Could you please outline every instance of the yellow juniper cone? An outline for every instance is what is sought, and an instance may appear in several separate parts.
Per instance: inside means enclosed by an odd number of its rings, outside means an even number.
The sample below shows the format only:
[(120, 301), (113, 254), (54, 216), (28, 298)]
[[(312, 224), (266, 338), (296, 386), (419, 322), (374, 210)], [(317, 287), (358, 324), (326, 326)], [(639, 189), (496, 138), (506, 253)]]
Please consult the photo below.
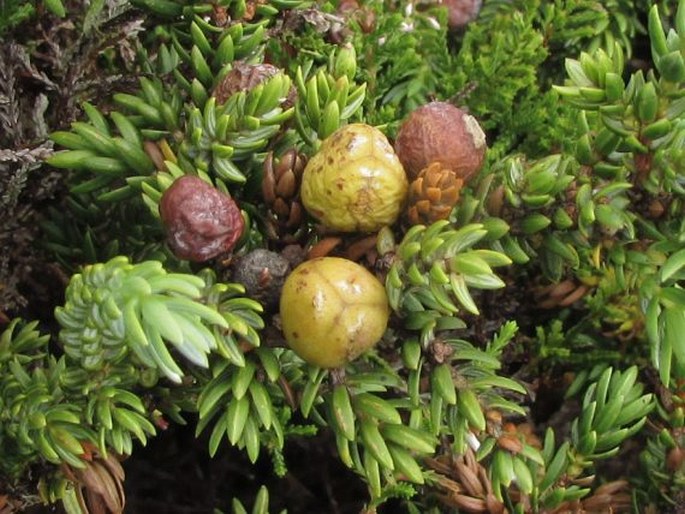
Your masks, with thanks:
[(323, 142), (319, 151), (309, 161), (302, 177), (301, 196), (304, 206), (310, 214), (330, 229), (346, 232), (360, 231), (371, 232), (393, 223), (403, 209), (408, 189), (408, 181), (404, 169), (385, 135), (374, 127), (364, 124), (350, 124), (340, 128)]
[(390, 311), (384, 286), (366, 268), (346, 259), (335, 257), (323, 257), (303, 262), (288, 276), (282, 290), (280, 301), (280, 312), (283, 333), (290, 348), (308, 363), (325, 368), (341, 367), (371, 348), (380, 340), (386, 328)]

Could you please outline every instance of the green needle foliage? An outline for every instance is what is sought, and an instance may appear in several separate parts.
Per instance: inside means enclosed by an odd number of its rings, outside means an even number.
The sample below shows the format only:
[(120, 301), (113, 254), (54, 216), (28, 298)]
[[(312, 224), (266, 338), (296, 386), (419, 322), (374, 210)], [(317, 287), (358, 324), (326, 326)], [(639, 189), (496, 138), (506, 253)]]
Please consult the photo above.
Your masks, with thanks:
[[(256, 496), (252, 509), (248, 511), (240, 501), (236, 499), (233, 500), (231, 513), (234, 514), (257, 514), (269, 514), (269, 495), (266, 487), (262, 486)], [(279, 514), (286, 514), (285, 509)]]
[[(342, 463), (368, 488), (364, 513), (380, 511), (389, 499), (409, 512), (658, 512), (682, 502), (685, 465), (685, 2), (485, 0), (478, 18), (459, 31), (449, 30), (446, 6), (374, 0), (359, 5), (293, 0), (131, 0), (131, 12), (149, 28), (137, 39), (134, 85), (97, 104), (84, 102), (82, 119), (50, 135), (57, 149), (43, 165), (61, 169), (68, 190), (63, 206), (51, 208), (42, 224), (46, 248), (70, 275), (63, 304), (54, 309), (55, 337), (39, 332), (37, 322), (12, 319), (0, 337), (0, 481), (33, 484), (44, 503), (61, 503), (69, 514), (123, 510), (122, 461), (167, 423), (196, 420), (195, 435), (206, 434), (212, 458), (224, 444), (243, 450), (252, 464), (268, 453), (277, 477), (288, 472), (283, 450), (292, 438), (324, 433)], [(408, 227), (404, 219), (378, 233), (373, 270), (383, 279), (392, 313), (381, 343), (343, 368), (330, 370), (306, 364), (279, 338), (277, 316), (233, 280), (234, 264), (256, 247), (280, 251), (293, 240), (275, 241), (269, 234), (264, 166), (294, 154), (309, 158), (338, 127), (357, 122), (378, 126), (392, 139), (411, 110), (433, 99), (454, 102), (476, 116), (486, 132), (489, 146), (483, 170), (461, 190), (459, 202), (447, 219)], [(194, 265), (174, 257), (164, 244), (159, 205), (164, 191), (185, 174), (197, 176), (235, 199), (247, 224), (231, 260)], [(557, 377), (564, 376), (562, 422), (534, 413), (538, 395)], [(311, 247), (321, 238), (313, 220), (304, 215), (293, 242)], [(639, 460), (640, 469), (629, 476), (606, 470), (603, 461)], [(277, 193), (296, 203), (298, 187), (293, 166)], [(251, 513), (269, 512), (267, 489), (259, 490)], [(8, 27), (31, 15), (12, 3)], [(257, 84), (241, 83), (240, 74), (265, 74)], [(235, 499), (232, 513), (249, 512)]]
[(39, 12), (46, 11), (58, 17), (65, 17), (66, 11), (62, 0), (43, 0), (39, 2), (25, 2), (21, 0), (3, 0), (0, 3), (0, 34), (6, 33), (11, 29), (25, 22), (35, 15), (38, 7)]
[(3, 1), (0, 5), (0, 33), (4, 33), (13, 27), (20, 24), (32, 16), (35, 12), (34, 6), (27, 2), (23, 2), (19, 0), (15, 0), (13, 1)]

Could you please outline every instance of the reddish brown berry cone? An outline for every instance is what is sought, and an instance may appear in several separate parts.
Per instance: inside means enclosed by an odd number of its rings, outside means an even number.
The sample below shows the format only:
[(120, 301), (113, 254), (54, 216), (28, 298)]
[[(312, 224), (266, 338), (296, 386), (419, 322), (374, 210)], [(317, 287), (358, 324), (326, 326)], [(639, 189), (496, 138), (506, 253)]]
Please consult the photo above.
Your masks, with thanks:
[(159, 205), (160, 215), (167, 233), (167, 243), (175, 255), (181, 259), (197, 262), (203, 262), (231, 251), (242, 234), (244, 227), (244, 220), (239, 208), (233, 199), (227, 194), (221, 192), (197, 176), (188, 175), (177, 179), (163, 194)]
[(444, 166), (451, 169), (466, 182), (479, 171), (484, 161), (486, 150), (486, 139), (477, 119), (451, 104), (444, 102), (432, 102), (415, 109), (402, 124), (395, 142), (395, 150), (410, 179), (416, 178), (421, 170), (434, 162), (440, 162)]
[(411, 184), (409, 190), (409, 204), (407, 214), (408, 219), (411, 224), (429, 224), (438, 220), (447, 218), (459, 199), (461, 189), (463, 185), (463, 180), (457, 177), (453, 171), (436, 162), (423, 169)]
[(302, 225), (304, 218), (304, 213), (300, 198), (300, 188), (302, 176), (307, 161), (304, 155), (299, 153), (294, 149), (290, 149), (277, 160), (270, 151), (264, 163), (264, 173), (262, 183), (262, 192), (264, 200), (270, 212), (271, 234), (273, 238), (292, 242), (296, 239), (295, 234)]

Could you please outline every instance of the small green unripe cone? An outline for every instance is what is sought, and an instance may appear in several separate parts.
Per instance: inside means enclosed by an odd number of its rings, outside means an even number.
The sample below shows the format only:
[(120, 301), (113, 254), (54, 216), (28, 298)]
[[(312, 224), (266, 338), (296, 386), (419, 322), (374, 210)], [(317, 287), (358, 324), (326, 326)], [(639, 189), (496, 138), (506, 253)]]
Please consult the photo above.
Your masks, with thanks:
[(673, 124), (670, 120), (666, 118), (662, 118), (649, 125), (642, 130), (642, 136), (649, 140), (653, 140), (658, 139), (667, 135), (671, 131)]
[(353, 83), (357, 67), (356, 58), (356, 52), (354, 47), (351, 43), (347, 43), (340, 48), (336, 55), (333, 67), (333, 73), (334, 77), (338, 78), (345, 75)]
[(652, 82), (648, 82), (638, 91), (635, 108), (636, 107), (635, 111), (640, 121), (644, 123), (652, 123), (656, 118), (659, 106), (659, 99), (656, 92), (654, 84)]
[(495, 216), (490, 218), (486, 218), (480, 222), (484, 225), (483, 226), (488, 232), (487, 236), (484, 237), (488, 241), (493, 241), (499, 239), (509, 232), (510, 228), (509, 224), (504, 220)]
[(685, 63), (682, 55), (678, 49), (659, 58), (657, 65), (660, 74), (663, 79), (670, 82), (679, 83), (685, 80)]
[(553, 221), (556, 228), (562, 230), (570, 228), (573, 224), (573, 220), (566, 211), (566, 210), (560, 207), (555, 212), (553, 216)]
[(524, 217), (520, 222), (520, 228), (523, 233), (528, 235), (536, 233), (544, 229), (551, 224), (551, 220), (543, 214), (539, 213), (532, 213)]

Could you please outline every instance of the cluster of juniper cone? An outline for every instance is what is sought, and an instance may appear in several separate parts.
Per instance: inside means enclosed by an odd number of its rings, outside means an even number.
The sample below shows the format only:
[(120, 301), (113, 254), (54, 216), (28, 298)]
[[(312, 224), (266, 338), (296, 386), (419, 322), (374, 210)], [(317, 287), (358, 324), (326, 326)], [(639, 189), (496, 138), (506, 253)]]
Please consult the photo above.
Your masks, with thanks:
[[(263, 167), (262, 192), (263, 198), (269, 210), (267, 220), (267, 233), (269, 238), (287, 244), (301, 242), (307, 234), (304, 223), (304, 211), (300, 198), (300, 187), (302, 175), (307, 162), (306, 156), (291, 148), (278, 159), (270, 151), (266, 158)], [(407, 218), (410, 224), (430, 224), (435, 221), (448, 218), (459, 199), (464, 182), (455, 172), (438, 162), (433, 162), (419, 173), (410, 185), (407, 212)], [(324, 250), (318, 247), (315, 253), (321, 251), (323, 256), (329, 254), (333, 247), (338, 246), (342, 239), (337, 237), (323, 239), (323, 246), (332, 246)], [(350, 260), (358, 260), (364, 252), (357, 252), (356, 244), (352, 251), (355, 255)], [(365, 244), (369, 238), (363, 238)]]
[(288, 244), (298, 241), (302, 237), (304, 230), (304, 210), (300, 200), (300, 185), (303, 172), (306, 165), (306, 157), (293, 148), (283, 154), (278, 160), (274, 158), (273, 152), (269, 152), (265, 160), (263, 168), (262, 190), (263, 198), (269, 210), (269, 216), (267, 220), (267, 232), (268, 238)]
[[(268, 237), (289, 244), (302, 239), (304, 214), (299, 195), (301, 177), (307, 162), (306, 156), (291, 148), (277, 160), (271, 151), (265, 159), (262, 186), (263, 199), (270, 211), (267, 221)], [(438, 162), (433, 162), (421, 171), (410, 185), (407, 212), (407, 218), (410, 224), (429, 224), (435, 221), (448, 218), (459, 199), (464, 182), (455, 172)]]

